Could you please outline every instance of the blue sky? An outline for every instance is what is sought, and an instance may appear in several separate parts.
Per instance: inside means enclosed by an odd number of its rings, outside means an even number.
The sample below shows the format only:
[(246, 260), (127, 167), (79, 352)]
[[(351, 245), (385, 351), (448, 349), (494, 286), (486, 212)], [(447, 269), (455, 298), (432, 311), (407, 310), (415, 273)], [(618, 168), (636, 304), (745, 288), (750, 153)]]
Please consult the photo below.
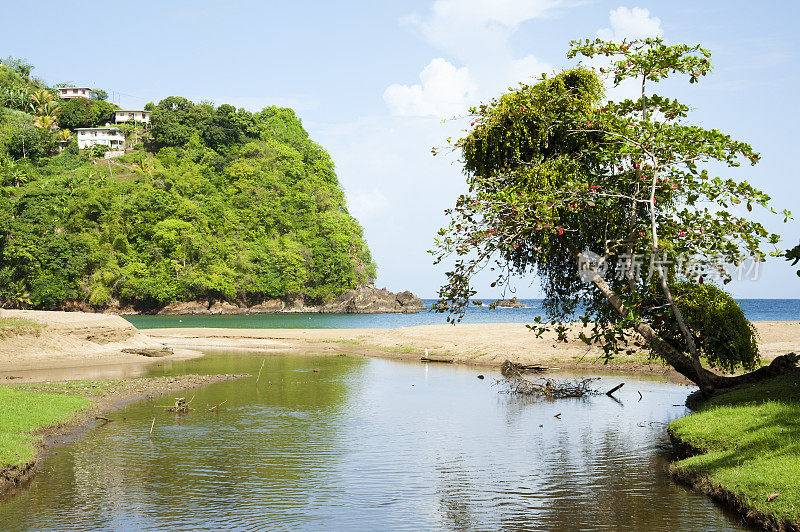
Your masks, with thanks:
[[(712, 50), (715, 71), (699, 85), (669, 82), (660, 91), (694, 107), (692, 118), (702, 126), (718, 128), (754, 145), (764, 158), (758, 166), (733, 172), (771, 194), (778, 209), (788, 208), (800, 216), (796, 130), (799, 114), (795, 93), (800, 81), (796, 22), (799, 9), (795, 2), (677, 1), (621, 2), (553, 0), (457, 0), (332, 2), (196, 1), (87, 2), (79, 7), (57, 2), (38, 2), (34, 14), (30, 4), (16, 2), (2, 9), (7, 22), (0, 37), (0, 56), (25, 57), (36, 66), (34, 73), (52, 83), (64, 81), (103, 88), (125, 107), (137, 107), (173, 94), (258, 110), (267, 105), (293, 106), (314, 139), (331, 152), (352, 213), (360, 220), (379, 269), (378, 285), (433, 297), (444, 277), (444, 269), (432, 267), (428, 253), (435, 232), (445, 221), (442, 213), (465, 188), (455, 156), (431, 157), (431, 149), (463, 130), (467, 122), (455, 119), (468, 105), (487, 100), (510, 85), (571, 64), (565, 56), (569, 40), (600, 35), (620, 38), (658, 33), (671, 42), (700, 43)], [(728, 285), (737, 297), (800, 298), (800, 280), (784, 261), (772, 259), (762, 267), (760, 279)], [(758, 215), (792, 247), (800, 237), (797, 222)], [(518, 297), (538, 297), (537, 283), (531, 278), (513, 282)], [(483, 277), (475, 284), (482, 297), (501, 295)]]

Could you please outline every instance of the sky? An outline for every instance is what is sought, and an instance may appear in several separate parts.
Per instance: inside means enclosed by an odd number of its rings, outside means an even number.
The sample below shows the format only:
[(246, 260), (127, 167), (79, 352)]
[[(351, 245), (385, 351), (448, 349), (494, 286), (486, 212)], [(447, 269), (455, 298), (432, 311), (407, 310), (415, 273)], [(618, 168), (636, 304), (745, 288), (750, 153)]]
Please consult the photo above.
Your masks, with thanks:
[[(279, 1), (141, 1), (133, 2), (84, 2), (80, 6), (57, 2), (38, 2), (34, 18), (27, 3), (6, 3), (2, 16), (19, 24), (4, 24), (0, 40), (0, 56), (24, 57), (36, 66), (33, 73), (51, 83), (65, 82), (104, 89), (122, 108), (136, 108), (171, 95), (229, 104), (255, 111), (269, 105), (293, 107), (313, 139), (331, 153), (351, 212), (360, 222), (378, 268), (377, 285), (394, 291), (411, 290), (423, 297), (435, 297), (446, 268), (433, 265), (429, 253), (436, 230), (447, 222), (443, 213), (466, 188), (456, 154), (431, 155), (431, 150), (464, 133), (468, 106), (487, 101), (520, 82), (530, 82), (541, 74), (576, 64), (565, 57), (570, 40), (588, 38), (620, 39), (660, 35), (669, 43), (701, 44), (712, 51), (713, 73), (698, 85), (669, 81), (657, 91), (692, 106), (691, 120), (704, 127), (717, 128), (751, 144), (763, 157), (759, 165), (729, 172), (729, 176), (745, 179), (770, 195), (777, 210), (788, 209), (800, 215), (796, 130), (799, 117), (796, 94), (800, 81), (799, 35), (796, 29), (800, 6), (793, 1), (639, 1), (543, 0)], [(760, 267), (758, 279), (733, 282), (727, 288), (739, 298), (800, 298), (800, 280), (788, 263), (774, 257)], [(489, 289), (490, 277), (481, 275), (474, 283), (480, 297), (539, 297), (538, 280), (532, 277), (514, 279), (510, 288)], [(798, 222), (757, 212), (760, 221), (784, 237), (782, 248), (792, 248), (800, 238)], [(624, 87), (609, 96), (627, 94)]]

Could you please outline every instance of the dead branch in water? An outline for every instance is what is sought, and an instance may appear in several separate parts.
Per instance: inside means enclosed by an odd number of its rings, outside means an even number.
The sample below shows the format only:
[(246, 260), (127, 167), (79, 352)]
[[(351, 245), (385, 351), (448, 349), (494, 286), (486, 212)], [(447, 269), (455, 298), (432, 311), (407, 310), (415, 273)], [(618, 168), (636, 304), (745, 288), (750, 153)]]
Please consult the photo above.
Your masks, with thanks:
[(559, 382), (551, 379), (543, 378), (532, 380), (528, 380), (517, 375), (497, 381), (497, 383), (505, 388), (502, 392), (514, 395), (530, 395), (554, 399), (581, 397), (587, 395), (598, 395), (600, 392), (590, 387), (591, 382), (599, 378), (589, 378), (578, 381), (569, 381)]
[(524, 364), (512, 362), (510, 360), (506, 360), (500, 367), (501, 373), (507, 379), (521, 376), (522, 374), (531, 372), (540, 373), (552, 369), (547, 366), (536, 364)]
[(219, 407), (226, 403), (227, 401), (227, 399), (214, 406), (209, 407), (208, 410), (211, 411), (219, 411)]
[[(166, 408), (170, 412), (183, 413), (187, 413), (195, 408), (189, 407), (190, 400), (188, 403), (184, 397), (179, 398), (175, 398), (175, 404), (172, 406), (159, 406), (162, 408)], [(192, 400), (195, 398), (193, 396)]]

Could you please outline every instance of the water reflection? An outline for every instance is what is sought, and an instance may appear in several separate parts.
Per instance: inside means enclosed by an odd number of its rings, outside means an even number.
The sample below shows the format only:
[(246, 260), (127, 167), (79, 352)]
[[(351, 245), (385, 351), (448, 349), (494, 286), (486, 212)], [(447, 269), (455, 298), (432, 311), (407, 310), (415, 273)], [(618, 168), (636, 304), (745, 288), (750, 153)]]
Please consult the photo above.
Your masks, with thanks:
[[(91, 431), (86, 437), (53, 453), (29, 490), (0, 506), (0, 530), (74, 530), (83, 529), (154, 530), (240, 529), (245, 530), (331, 529), (564, 530), (739, 530), (709, 501), (672, 484), (666, 473), (668, 454), (662, 423), (682, 414), (683, 388), (658, 382), (628, 381), (618, 404), (604, 396), (554, 402), (521, 399), (499, 394), (491, 379), (477, 380), (475, 370), (346, 357), (299, 357), (234, 353), (172, 364), (152, 372), (256, 373), (264, 360), (262, 379), (222, 383), (198, 391), (192, 404), (198, 409), (186, 416), (169, 415), (157, 407), (169, 399), (132, 405), (114, 416), (116, 421)], [(228, 400), (218, 414), (205, 407)], [(157, 422), (152, 437), (148, 433), (154, 416)], [(603, 379), (601, 387), (618, 383)]]

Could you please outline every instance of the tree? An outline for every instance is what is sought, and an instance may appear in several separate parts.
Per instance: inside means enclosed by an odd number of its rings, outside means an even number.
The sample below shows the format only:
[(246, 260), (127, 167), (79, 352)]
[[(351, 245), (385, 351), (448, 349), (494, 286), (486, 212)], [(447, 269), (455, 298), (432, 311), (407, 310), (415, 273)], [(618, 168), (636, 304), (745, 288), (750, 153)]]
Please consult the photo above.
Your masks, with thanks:
[[(800, 260), (800, 244), (787, 251), (785, 256), (787, 261), (792, 261), (792, 266), (796, 266)], [(800, 269), (796, 273), (800, 278)]]
[(105, 91), (101, 89), (93, 89), (91, 93), (93, 99), (99, 101), (105, 101), (108, 97), (108, 93)]
[(25, 78), (29, 78), (34, 66), (25, 59), (9, 56), (2, 60), (2, 64), (9, 68), (14, 72)]
[(60, 127), (72, 130), (78, 128), (95, 127), (111, 121), (114, 111), (114, 106), (107, 102), (99, 100), (91, 100), (83, 98), (71, 98), (62, 101), (58, 119)]
[(642, 90), (636, 101), (604, 102), (602, 82), (595, 71), (579, 67), (516, 89), (476, 109), (469, 133), (453, 145), (462, 153), (470, 194), (461, 196), (449, 213), (452, 222), (438, 233), (436, 263), (450, 256), (455, 263), (440, 291), (439, 311), (462, 315), (474, 292), (469, 281), (477, 271), (488, 266), (498, 273), (496, 284), (506, 283), (511, 275), (534, 271), (540, 278), (551, 323), (532, 326), (537, 335), (553, 328), (564, 342), (571, 331), (563, 325), (582, 307), (582, 322), (590, 331), (578, 333), (583, 342), (601, 344), (608, 359), (642, 338), (651, 351), (708, 392), (748, 382), (793, 364), (793, 358), (782, 357), (770, 366), (736, 377), (724, 377), (705, 368), (703, 363), (726, 370), (751, 369), (760, 362), (753, 328), (731, 297), (708, 281), (716, 277), (725, 284), (746, 260), (762, 261), (766, 255), (760, 246), (780, 240), (747, 216), (754, 205), (769, 209), (769, 197), (746, 182), (710, 175), (709, 164), (737, 167), (742, 161), (756, 164), (760, 157), (750, 146), (716, 130), (706, 130), (687, 122), (689, 108), (674, 100), (647, 92), (650, 85), (676, 73), (694, 83), (711, 71), (710, 53), (699, 46), (667, 46), (658, 38), (618, 43), (595, 41), (572, 42), (568, 57), (607, 58), (614, 85), (633, 78)]

